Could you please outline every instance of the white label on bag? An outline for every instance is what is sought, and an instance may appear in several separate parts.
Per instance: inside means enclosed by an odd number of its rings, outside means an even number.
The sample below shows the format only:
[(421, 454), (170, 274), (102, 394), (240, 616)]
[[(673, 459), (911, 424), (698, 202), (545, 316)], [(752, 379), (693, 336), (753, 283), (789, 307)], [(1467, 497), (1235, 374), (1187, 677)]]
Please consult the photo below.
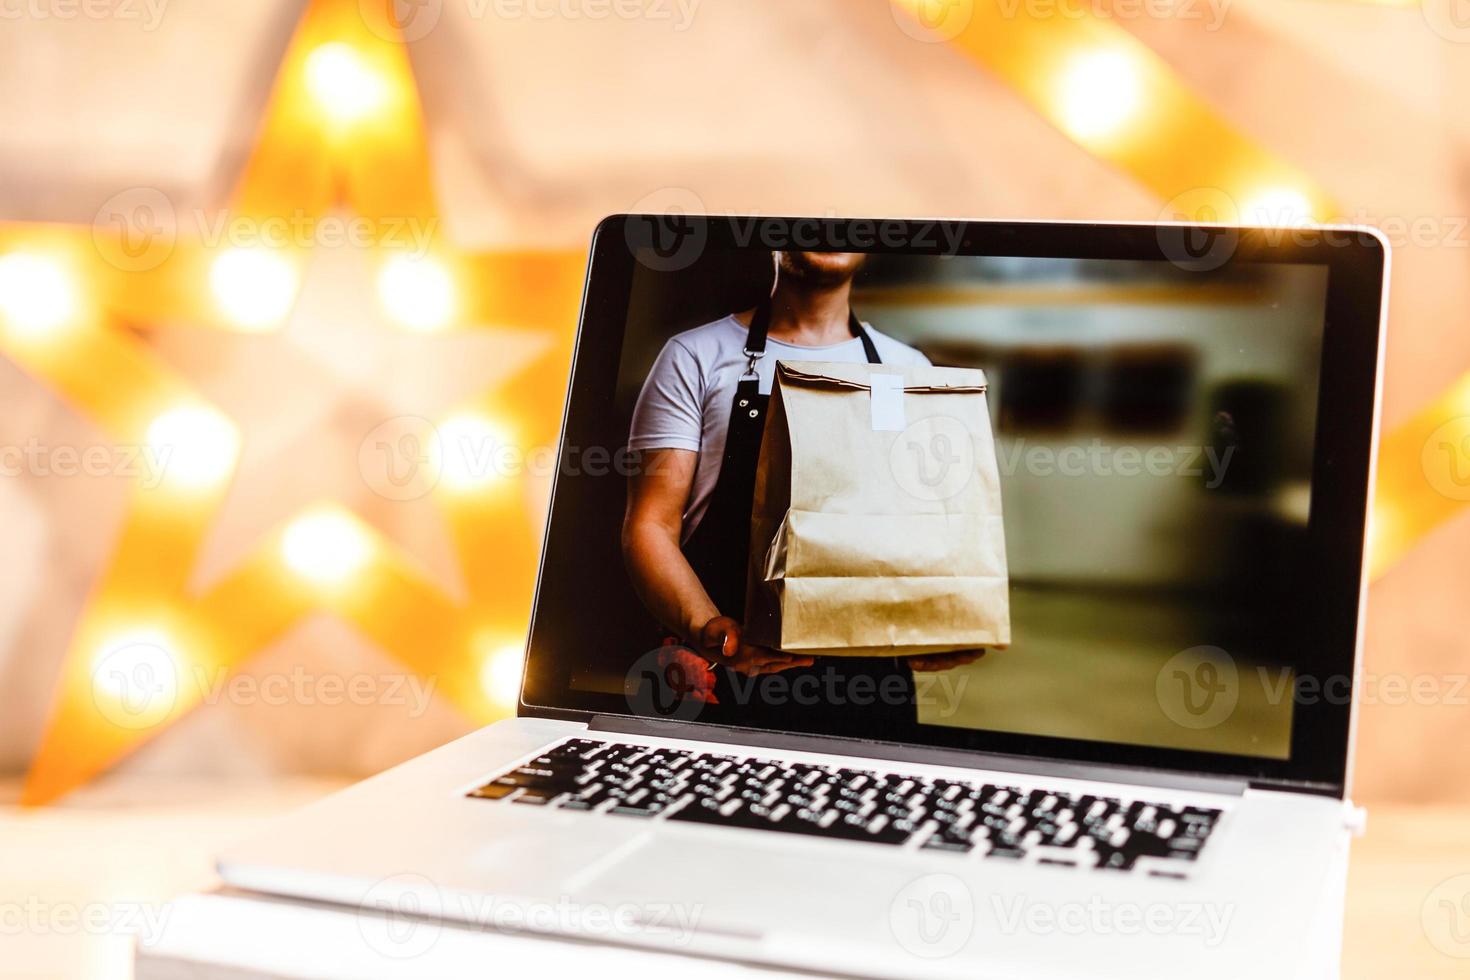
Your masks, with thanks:
[(902, 375), (890, 374), (871, 374), (870, 378), (871, 392), (871, 412), (872, 430), (877, 431), (903, 431), (907, 428), (904, 405), (904, 380)]

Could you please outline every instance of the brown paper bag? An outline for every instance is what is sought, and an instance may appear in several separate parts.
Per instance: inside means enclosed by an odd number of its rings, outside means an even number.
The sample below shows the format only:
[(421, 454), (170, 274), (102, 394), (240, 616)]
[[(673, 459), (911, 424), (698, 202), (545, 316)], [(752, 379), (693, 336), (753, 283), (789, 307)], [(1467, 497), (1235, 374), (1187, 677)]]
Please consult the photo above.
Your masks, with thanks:
[(808, 655), (898, 656), (1007, 645), (1010, 641), (1008, 585), (998, 470), (985, 397), (986, 379), (980, 370), (869, 364), (779, 362), (755, 481), (745, 627), (751, 643)]

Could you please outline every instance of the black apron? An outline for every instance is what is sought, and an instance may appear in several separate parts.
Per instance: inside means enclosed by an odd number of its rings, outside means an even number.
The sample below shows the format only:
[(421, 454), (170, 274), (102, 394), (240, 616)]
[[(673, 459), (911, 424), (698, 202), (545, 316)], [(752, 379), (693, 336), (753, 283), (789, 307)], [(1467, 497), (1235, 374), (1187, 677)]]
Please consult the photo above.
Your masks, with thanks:
[[(814, 665), (751, 678), (717, 665), (715, 690), (721, 704), (709, 706), (706, 717), (718, 714), (725, 723), (838, 732), (858, 729), (872, 737), (881, 737), (881, 729), (901, 729), (916, 722), (913, 673), (900, 657), (817, 657)], [(743, 620), (754, 483), (770, 395), (760, 394), (756, 365), (765, 352), (772, 309), (768, 301), (756, 309), (746, 340), (747, 367), (737, 384), (718, 478), (700, 523), (683, 546), (683, 552), (721, 614)], [(882, 363), (875, 344), (854, 313), (849, 313), (849, 329), (861, 342), (869, 364)]]

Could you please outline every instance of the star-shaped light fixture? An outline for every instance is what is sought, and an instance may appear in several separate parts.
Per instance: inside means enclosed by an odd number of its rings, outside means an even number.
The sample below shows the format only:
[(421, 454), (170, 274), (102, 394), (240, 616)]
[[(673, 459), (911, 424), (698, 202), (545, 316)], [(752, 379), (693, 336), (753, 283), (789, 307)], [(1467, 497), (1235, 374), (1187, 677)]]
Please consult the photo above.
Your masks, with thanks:
[[(1339, 210), (1319, 183), (1224, 118), (1174, 72), (1164, 60), (1113, 18), (1096, 15), (1058, 17), (1055, 10), (971, 0), (889, 0), (902, 26), (929, 40), (943, 40), (1002, 79), (1022, 99), (1093, 156), (1118, 168), (1169, 202), (1159, 218), (1251, 225), (1288, 226), (1331, 219)], [(1466, 374), (1380, 441), (1369, 551), (1370, 577), (1382, 576), (1408, 553), (1418, 541), (1470, 506), (1470, 482), (1462, 473), (1470, 456), (1470, 373)]]
[(256, 144), (222, 220), (230, 230), (290, 230), (288, 235), (209, 245), (175, 229), (168, 199), (146, 188), (118, 195), (119, 220), (90, 227), (0, 225), (0, 350), (58, 392), (121, 445), (146, 446), (164, 461), (160, 481), (138, 481), (115, 548), (70, 639), (46, 735), (26, 783), (27, 803), (54, 800), (113, 764), (197, 705), (205, 694), (199, 679), (234, 669), (311, 612), (342, 617), (410, 669), (428, 676), (474, 722), (490, 721), (512, 708), (539, 543), (539, 488), (526, 470), (486, 470), (484, 444), (500, 440), (520, 449), (554, 444), (585, 260), (583, 252), (464, 253), (439, 237), (422, 115), (406, 52), (386, 16), (369, 25), (370, 6), (349, 0), (315, 0), (285, 54)]
[[(362, 378), (340, 377), (327, 398), (304, 399), (301, 417), (285, 428), (242, 416), (227, 377), (188, 382), (159, 353), (182, 341), (148, 345), (129, 329), (179, 323), (219, 339), (280, 330), (315, 275), (307, 255), (339, 205), (378, 227), (437, 229), (421, 112), (390, 0), (313, 0), (285, 57), (252, 154), (226, 216), (233, 222), (265, 224), (289, 215), (299, 230), (285, 246), (209, 248), (167, 232), (168, 201), (147, 188), (123, 193), (114, 218), (90, 228), (0, 224), (0, 351), (53, 387), (119, 443), (168, 450), (166, 477), (157, 487), (137, 486), (116, 549), (70, 642), (50, 726), (26, 786), (28, 802), (52, 800), (115, 762), (199, 702), (186, 668), (232, 669), (310, 611), (330, 611), (353, 624), (412, 669), (431, 675), (470, 717), (484, 721), (504, 711), (515, 682), (539, 539), (536, 495), (524, 473), (508, 478), (463, 464), (469, 447), (509, 439), (524, 448), (554, 441), (583, 266), (582, 252), (463, 254), (435, 237), (427, 253), (369, 247), (361, 293), (402, 330), (430, 336), (478, 332), (506, 343), (506, 369), (442, 418), (396, 415), (359, 439), (359, 468), (384, 500), (429, 494), (447, 528), (458, 575), (443, 575), (445, 562), (400, 547), (433, 536), (396, 533), (353, 493), (304, 505), (298, 493), (257, 511), (262, 475), (302, 455), (327, 420), (351, 428), (378, 409), (405, 404), (397, 389), (363, 395)], [(1314, 181), (1230, 125), (1122, 26), (1100, 16), (1060, 19), (973, 0), (890, 0), (901, 25), (916, 37), (945, 42), (989, 69), (1078, 144), (1169, 200), (1172, 217), (1279, 225), (1329, 216), (1333, 205)], [(1373, 555), (1379, 575), (1425, 534), (1470, 504), (1455, 464), (1469, 439), (1470, 381), (1461, 381), (1383, 441)], [(258, 541), (241, 554), (212, 546), (216, 530), (244, 525)], [(285, 366), (313, 356), (314, 332), (271, 346)], [(527, 330), (541, 338), (544, 354), (524, 345)], [(249, 363), (250, 345), (230, 345)]]

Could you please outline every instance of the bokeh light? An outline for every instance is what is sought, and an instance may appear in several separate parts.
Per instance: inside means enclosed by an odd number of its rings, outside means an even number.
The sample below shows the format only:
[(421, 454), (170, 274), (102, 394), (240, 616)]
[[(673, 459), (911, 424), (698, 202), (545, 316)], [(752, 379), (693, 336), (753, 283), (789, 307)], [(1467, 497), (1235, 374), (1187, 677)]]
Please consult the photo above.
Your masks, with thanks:
[(0, 315), (9, 329), (19, 334), (29, 336), (44, 335), (61, 327), (76, 316), (78, 309), (78, 291), (75, 283), (60, 262), (45, 256), (19, 252), (0, 257)]
[(193, 488), (215, 485), (230, 474), (238, 452), (239, 440), (234, 425), (217, 411), (206, 407), (183, 407), (163, 413), (152, 422), (147, 431), (147, 441), (161, 461), (166, 483)]
[(1310, 199), (1303, 193), (1290, 187), (1275, 187), (1262, 190), (1243, 201), (1240, 207), (1241, 220), (1245, 224), (1284, 227), (1296, 226), (1311, 223), (1313, 219), (1313, 209)]
[(298, 279), (296, 267), (285, 255), (267, 248), (235, 248), (224, 252), (215, 259), (210, 269), (210, 285), (221, 311), (235, 326), (252, 331), (268, 330), (279, 324), (289, 313), (297, 291)]
[(454, 282), (444, 264), (431, 256), (414, 256), (399, 254), (389, 258), (380, 271), (378, 279), (378, 293), (385, 310), (392, 319), (409, 329), (428, 332), (440, 329), (447, 325), (456, 310)]
[(346, 43), (329, 42), (312, 51), (305, 62), (306, 86), (313, 100), (333, 122), (344, 124), (353, 123), (379, 110), (386, 103), (388, 88), (385, 79), (368, 64), (361, 54)]
[(520, 461), (512, 455), (515, 448), (504, 430), (490, 417), (479, 414), (461, 414), (450, 417), (437, 426), (440, 482), (447, 490), (470, 491), (482, 489), (518, 466)]
[(101, 716), (113, 724), (128, 729), (146, 729), (163, 722), (171, 715), (178, 703), (181, 671), (178, 652), (164, 631), (153, 627), (120, 632), (98, 646), (89, 665), (92, 697)]
[(524, 668), (525, 648), (524, 643), (504, 643), (490, 648), (482, 663), (480, 678), (482, 689), (493, 704), (503, 707), (513, 707), (518, 704)]
[(373, 553), (373, 542), (360, 525), (346, 514), (333, 510), (324, 510), (303, 515), (295, 520), (286, 528), (281, 541), (282, 556), (287, 566), (297, 575), (319, 585), (340, 585), (352, 578), (366, 563)]
[(1120, 51), (1102, 50), (1084, 54), (1071, 61), (1061, 75), (1058, 90), (1060, 119), (1064, 129), (1078, 140), (1100, 140), (1115, 136), (1138, 112), (1141, 101), (1141, 84), (1137, 66), (1132, 58)]

